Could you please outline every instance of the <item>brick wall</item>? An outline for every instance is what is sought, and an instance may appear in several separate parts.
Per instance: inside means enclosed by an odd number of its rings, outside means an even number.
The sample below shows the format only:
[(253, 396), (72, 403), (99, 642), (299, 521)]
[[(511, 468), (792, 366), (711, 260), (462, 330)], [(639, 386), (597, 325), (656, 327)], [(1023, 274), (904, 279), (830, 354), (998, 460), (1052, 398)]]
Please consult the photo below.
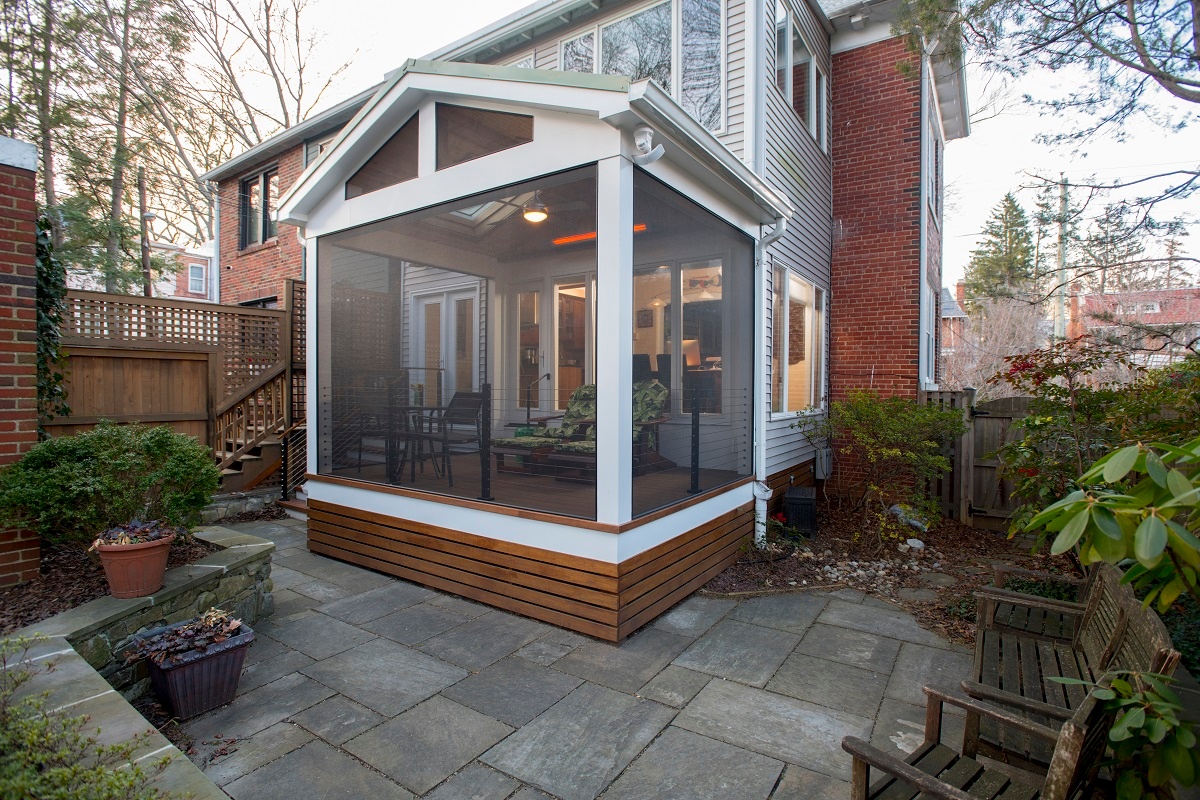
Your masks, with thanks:
[[(35, 173), (36, 149), (31, 145), (0, 137), (0, 465), (14, 462), (37, 442), (36, 371)], [(0, 531), (0, 588), (25, 582), (37, 576), (40, 562), (40, 545), (36, 536), (27, 531)]]
[(920, 258), (921, 124), (920, 87), (918, 79), (900, 74), (897, 64), (907, 60), (919, 74), (919, 68), (898, 37), (833, 55), (832, 130), (834, 242), (833, 248), (830, 317), (830, 371), (833, 399), (843, 399), (852, 388), (873, 388), (882, 394), (915, 397), (918, 387), (920, 332)]
[(274, 306), (282, 307), (285, 279), (302, 277), (302, 249), (293, 226), (279, 224), (277, 237), (244, 250), (240, 248), (239, 192), (242, 181), (277, 163), (281, 196), (293, 185), (304, 169), (302, 143), (274, 159), (248, 170), (237, 178), (222, 181), (219, 187), (220, 205), (220, 240), (219, 245), (220, 303), (234, 304), (271, 296), (278, 297), (278, 302)]
[[(207, 287), (210, 277), (208, 273), (209, 259), (184, 253), (176, 255), (176, 262), (182, 266), (175, 274), (175, 284), (173, 296), (182, 299), (197, 299), (202, 300), (207, 298)], [(205, 290), (200, 292), (194, 292), (190, 290), (190, 268), (193, 264), (205, 267)]]

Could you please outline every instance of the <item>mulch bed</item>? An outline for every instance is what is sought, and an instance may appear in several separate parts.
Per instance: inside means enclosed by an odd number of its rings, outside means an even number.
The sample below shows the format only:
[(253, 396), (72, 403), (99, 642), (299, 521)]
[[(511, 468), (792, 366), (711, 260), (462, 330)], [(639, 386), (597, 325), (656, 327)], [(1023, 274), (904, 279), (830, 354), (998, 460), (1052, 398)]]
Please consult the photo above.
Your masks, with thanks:
[(262, 521), (275, 521), (289, 518), (282, 507), (271, 505), (259, 510), (245, 512), (224, 518), (213, 524), (220, 526), (232, 524)]
[(977, 529), (943, 518), (924, 533), (909, 529), (904, 535), (923, 541), (924, 549), (900, 552), (898, 539), (883, 544), (860, 514), (840, 509), (834, 502), (818, 502), (818, 536), (800, 543), (789, 553), (786, 545), (771, 558), (749, 545), (737, 562), (712, 580), (702, 589), (705, 593), (739, 598), (765, 594), (827, 589), (852, 588), (891, 602), (913, 614), (920, 624), (961, 644), (973, 646), (975, 626), (974, 589), (992, 583), (992, 565), (1003, 563), (1058, 573), (1079, 574), (1073, 561), (1065, 556), (1050, 556), (1047, 549), (1033, 555), (1030, 540), (1011, 541), (1004, 533)]
[[(40, 576), (29, 583), (0, 591), (0, 636), (109, 594), (102, 566), (86, 552), (86, 546), (77, 544), (43, 545)], [(187, 565), (221, 548), (193, 538), (185, 543), (175, 542), (170, 549), (168, 569)]]

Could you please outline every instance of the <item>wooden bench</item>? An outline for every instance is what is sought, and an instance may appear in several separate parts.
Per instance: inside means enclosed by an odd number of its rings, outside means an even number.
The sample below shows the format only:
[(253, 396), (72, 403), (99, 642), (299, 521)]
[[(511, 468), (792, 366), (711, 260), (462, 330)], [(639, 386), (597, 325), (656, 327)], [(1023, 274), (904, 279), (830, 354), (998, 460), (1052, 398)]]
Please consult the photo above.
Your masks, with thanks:
[[(1057, 676), (1096, 682), (1111, 668), (1171, 675), (1178, 663), (1179, 653), (1172, 648), (1168, 631), (1153, 611), (1143, 608), (1130, 587), (1120, 583), (1121, 572), (1104, 563), (1094, 568), (1086, 603), (1070, 638), (1049, 636), (1043, 622), (1049, 614), (1075, 615), (1073, 604), (992, 588), (978, 591), (980, 612), (972, 679), (963, 683), (963, 689), (973, 698), (993, 701), (1018, 710), (1033, 722), (1056, 728), (1070, 718), (1087, 696), (1086, 687), (1056, 682)], [(980, 751), (989, 756), (1024, 766), (1041, 767), (1048, 763), (1054, 748), (1018, 729), (1007, 729), (984, 720), (980, 733)], [(1043, 613), (1040, 629), (1032, 634), (1013, 624), (997, 625), (995, 615), (987, 611), (1004, 603)], [(1008, 619), (1020, 621), (1019, 614)]]
[[(843, 738), (842, 747), (853, 756), (851, 800), (911, 800), (917, 797), (945, 800), (1066, 800), (1093, 777), (1104, 751), (1111, 719), (1091, 693), (1061, 726), (1052, 728), (1029, 720), (1007, 709), (957, 696), (926, 686), (927, 704), (924, 742), (904, 761), (854, 737)], [(943, 704), (954, 705), (966, 711), (969, 719), (985, 719), (1046, 743), (1054, 751), (1041, 788), (1012, 780), (1007, 774), (974, 760), (979, 752), (978, 726), (966, 725), (961, 751), (941, 743)], [(884, 776), (871, 786), (871, 768), (884, 772)]]
[[(1090, 569), (1087, 580), (1022, 568), (1006, 564), (993, 567), (993, 588), (1001, 591), (984, 591), (977, 594), (977, 615), (987, 628), (1008, 631), (1038, 638), (1072, 640), (1076, 627), (1086, 608), (1086, 603), (1095, 582), (1096, 569)], [(1014, 578), (1036, 581), (1063, 583), (1077, 587), (1079, 602), (1052, 600), (1048, 603), (1032, 607), (1025, 602), (1032, 596), (1006, 589), (1009, 580)]]

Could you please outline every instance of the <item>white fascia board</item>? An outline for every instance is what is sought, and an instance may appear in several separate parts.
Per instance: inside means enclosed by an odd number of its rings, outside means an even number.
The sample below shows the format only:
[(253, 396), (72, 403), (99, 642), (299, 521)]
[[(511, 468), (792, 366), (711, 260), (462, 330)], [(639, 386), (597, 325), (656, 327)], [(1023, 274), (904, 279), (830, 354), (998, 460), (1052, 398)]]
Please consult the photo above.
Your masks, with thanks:
[[(703, 179), (718, 178), (732, 190), (735, 196), (749, 198), (761, 224), (773, 224), (781, 218), (790, 219), (794, 212), (792, 204), (783, 194), (776, 191), (727, 148), (710, 132), (685, 111), (662, 89), (651, 80), (635, 82), (629, 91), (629, 107), (652, 127), (679, 147), (701, 169), (697, 176)], [(667, 157), (686, 168), (677, 155), (672, 153)], [(617, 119), (607, 119), (612, 124), (624, 128)]]
[(968, 137), (970, 133), (969, 104), (965, 66), (959, 58), (954, 62), (943, 60), (934, 60), (933, 67), (936, 94), (944, 133), (946, 141)]

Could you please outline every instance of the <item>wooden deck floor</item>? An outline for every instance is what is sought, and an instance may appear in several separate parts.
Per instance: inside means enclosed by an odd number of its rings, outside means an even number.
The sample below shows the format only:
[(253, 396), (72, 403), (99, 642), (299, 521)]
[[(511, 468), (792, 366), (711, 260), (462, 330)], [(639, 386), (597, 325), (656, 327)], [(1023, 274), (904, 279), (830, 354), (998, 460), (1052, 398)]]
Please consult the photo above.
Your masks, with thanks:
[[(562, 471), (557, 475), (543, 475), (521, 472), (496, 471), (493, 464), (491, 471), (491, 501), (502, 505), (588, 519), (596, 519), (596, 492), (594, 483), (564, 477), (572, 473)], [(477, 453), (464, 453), (451, 457), (454, 486), (450, 486), (446, 476), (437, 474), (429, 460), (417, 467), (414, 480), (407, 465), (399, 487), (473, 500), (480, 499), (480, 462)], [(633, 513), (635, 517), (688, 498), (690, 471), (683, 467), (633, 477)], [(361, 466), (344, 467), (330, 472), (335, 477), (387, 484), (385, 467), (381, 462)], [(705, 491), (733, 481), (741, 477), (733, 471), (702, 469), (700, 473), (700, 490)]]

